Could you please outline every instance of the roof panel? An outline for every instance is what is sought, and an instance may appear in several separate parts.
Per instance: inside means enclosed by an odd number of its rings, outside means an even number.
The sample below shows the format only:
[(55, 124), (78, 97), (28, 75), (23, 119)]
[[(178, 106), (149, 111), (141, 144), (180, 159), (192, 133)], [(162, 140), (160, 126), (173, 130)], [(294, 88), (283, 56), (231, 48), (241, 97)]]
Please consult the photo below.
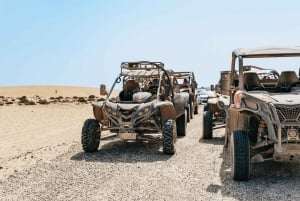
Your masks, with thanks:
[(244, 58), (254, 58), (273, 57), (291, 57), (300, 56), (300, 46), (289, 47), (285, 46), (272, 46), (268, 47), (265, 47), (249, 49), (241, 48), (233, 51), (233, 57), (238, 57), (240, 56)]
[(136, 77), (146, 77), (144, 78), (151, 77), (158, 77), (160, 72), (157, 68), (156, 70), (134, 70), (122, 71), (121, 75), (123, 76)]

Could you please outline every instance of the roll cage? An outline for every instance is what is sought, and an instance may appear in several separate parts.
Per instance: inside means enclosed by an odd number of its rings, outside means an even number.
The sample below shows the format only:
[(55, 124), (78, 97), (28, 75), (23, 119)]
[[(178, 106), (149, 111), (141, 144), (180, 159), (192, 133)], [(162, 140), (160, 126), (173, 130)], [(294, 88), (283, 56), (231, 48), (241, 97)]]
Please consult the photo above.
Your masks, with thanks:
[(128, 80), (133, 79), (138, 82), (141, 88), (143, 88), (155, 79), (159, 79), (157, 94), (161, 94), (159, 90), (161, 87), (163, 85), (169, 88), (168, 91), (169, 91), (171, 96), (174, 97), (174, 93), (172, 89), (171, 90), (172, 87), (171, 80), (167, 70), (164, 69), (164, 63), (160, 62), (140, 61), (136, 61), (138, 62), (122, 62), (120, 67), (121, 71), (118, 77), (116, 78), (114, 83), (110, 91), (107, 96), (107, 98), (109, 98), (116, 84), (119, 83), (123, 82), (123, 88), (125, 83)]

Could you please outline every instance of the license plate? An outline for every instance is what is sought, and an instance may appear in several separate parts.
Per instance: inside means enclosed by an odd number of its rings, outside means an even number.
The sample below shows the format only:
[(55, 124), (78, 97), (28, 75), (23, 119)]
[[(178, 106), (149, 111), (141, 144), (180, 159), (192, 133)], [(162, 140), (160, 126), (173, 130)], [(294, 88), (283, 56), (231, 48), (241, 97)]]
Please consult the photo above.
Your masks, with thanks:
[(119, 133), (119, 137), (123, 140), (136, 140), (136, 135), (137, 137), (136, 133)]

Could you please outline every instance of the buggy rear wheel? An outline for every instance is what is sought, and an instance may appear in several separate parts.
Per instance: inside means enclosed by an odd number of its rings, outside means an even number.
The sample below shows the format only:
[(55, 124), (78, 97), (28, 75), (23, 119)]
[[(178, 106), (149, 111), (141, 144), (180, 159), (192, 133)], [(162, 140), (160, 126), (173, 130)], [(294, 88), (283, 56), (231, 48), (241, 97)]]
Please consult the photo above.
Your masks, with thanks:
[(209, 104), (205, 104), (204, 107), (204, 111), (209, 111)]
[(210, 111), (204, 111), (203, 118), (203, 139), (211, 139), (213, 134), (212, 133), (212, 116)]
[(194, 114), (197, 115), (198, 113), (198, 104), (196, 104)]
[(191, 114), (190, 105), (188, 105), (185, 110), (186, 110), (187, 114), (187, 118), (186, 116), (187, 119), (187, 122), (190, 122), (191, 116)]
[(177, 119), (176, 119), (177, 135), (180, 136), (184, 136), (186, 135), (187, 121), (187, 111), (184, 111), (186, 112), (182, 115)]
[(193, 108), (194, 110), (194, 107), (193, 102), (190, 102), (190, 119), (193, 119), (194, 112)]

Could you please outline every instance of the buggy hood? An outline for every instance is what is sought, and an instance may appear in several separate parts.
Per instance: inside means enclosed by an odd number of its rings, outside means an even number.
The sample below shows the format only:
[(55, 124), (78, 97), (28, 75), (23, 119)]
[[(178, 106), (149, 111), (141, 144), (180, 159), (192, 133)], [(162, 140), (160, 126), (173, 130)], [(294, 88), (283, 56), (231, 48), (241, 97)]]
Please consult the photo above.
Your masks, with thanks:
[(263, 94), (260, 90), (259, 92), (246, 92), (248, 95), (253, 96), (253, 97), (268, 103), (279, 104), (293, 105), (300, 104), (300, 92), (282, 93), (275, 93), (263, 92)]

